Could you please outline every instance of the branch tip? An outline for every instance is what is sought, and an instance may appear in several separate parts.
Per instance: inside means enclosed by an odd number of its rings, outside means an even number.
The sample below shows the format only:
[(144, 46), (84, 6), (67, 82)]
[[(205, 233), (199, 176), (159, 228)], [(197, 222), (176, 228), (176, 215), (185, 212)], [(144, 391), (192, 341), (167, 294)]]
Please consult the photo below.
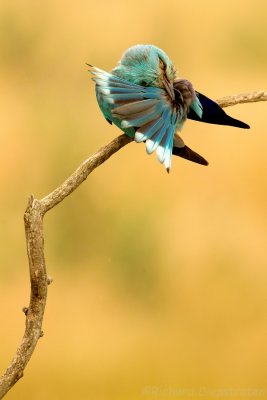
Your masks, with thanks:
[(48, 285), (52, 284), (53, 280), (54, 279), (50, 276), (48, 276), (47, 279), (47, 285)]
[(25, 315), (26, 316), (27, 316), (29, 309), (29, 307), (24, 307), (23, 306), (22, 311)]

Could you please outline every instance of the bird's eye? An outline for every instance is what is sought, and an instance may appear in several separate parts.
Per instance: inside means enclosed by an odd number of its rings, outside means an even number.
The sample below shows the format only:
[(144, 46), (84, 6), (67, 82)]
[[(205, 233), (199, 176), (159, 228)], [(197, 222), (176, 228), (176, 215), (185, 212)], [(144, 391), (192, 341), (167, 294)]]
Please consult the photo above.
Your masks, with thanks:
[(140, 83), (141, 86), (147, 86), (148, 85), (146, 81), (144, 80), (143, 79)]

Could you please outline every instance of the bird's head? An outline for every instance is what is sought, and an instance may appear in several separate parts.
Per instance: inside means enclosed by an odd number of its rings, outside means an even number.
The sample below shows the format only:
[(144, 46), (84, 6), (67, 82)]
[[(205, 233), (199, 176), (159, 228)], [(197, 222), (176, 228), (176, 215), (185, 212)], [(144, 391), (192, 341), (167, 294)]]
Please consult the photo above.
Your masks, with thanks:
[(113, 69), (112, 73), (141, 86), (151, 86), (158, 87), (171, 91), (175, 77), (175, 69), (173, 64), (164, 51), (153, 45), (137, 45), (128, 49), (123, 55), (117, 66)]

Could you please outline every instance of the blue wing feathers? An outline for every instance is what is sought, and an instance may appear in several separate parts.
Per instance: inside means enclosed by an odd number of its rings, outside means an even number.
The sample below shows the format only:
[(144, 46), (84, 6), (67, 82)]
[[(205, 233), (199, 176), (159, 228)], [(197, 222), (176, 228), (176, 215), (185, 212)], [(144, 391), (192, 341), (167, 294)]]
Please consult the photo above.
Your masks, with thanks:
[(106, 104), (105, 108), (110, 111), (108, 116), (104, 113), (105, 117), (110, 119), (126, 132), (130, 129), (135, 129), (135, 133), (134, 137), (136, 142), (146, 141), (146, 149), (148, 154), (152, 153), (156, 150), (158, 160), (162, 163), (164, 162), (166, 169), (169, 171), (171, 164), (171, 160), (173, 144), (173, 138), (177, 127), (182, 125), (184, 116), (180, 109), (174, 109), (172, 102), (170, 98), (165, 90), (157, 87), (146, 87), (135, 84), (96, 68), (94, 69), (92, 79), (95, 81), (97, 94), (99, 102)]
[(164, 162), (166, 170), (169, 172), (171, 165), (171, 160), (173, 144), (175, 129), (173, 125), (170, 125), (167, 130), (160, 144), (157, 148), (157, 154), (158, 160), (162, 163)]
[(149, 137), (151, 138), (146, 141), (146, 149), (148, 154), (150, 154), (154, 151), (156, 150), (166, 132), (166, 125), (164, 122), (161, 127), (155, 132), (153, 136)]
[(151, 138), (154, 134), (156, 132), (161, 128), (164, 123), (165, 122), (160, 119), (157, 119), (145, 124), (136, 131), (135, 136), (135, 141), (139, 143), (140, 142), (144, 141)]
[(105, 79), (97, 78), (92, 78), (92, 79), (101, 89), (102, 87), (109, 88), (113, 88), (118, 87), (127, 89), (132, 89), (136, 90), (136, 86), (134, 89), (132, 85), (128, 85), (126, 81), (126, 83), (123, 83), (119, 81), (109, 79), (105, 77)]
[(129, 104), (127, 103), (121, 106), (117, 107), (114, 111), (117, 115), (121, 115), (121, 116), (138, 113), (146, 110), (149, 109), (159, 103), (159, 100), (147, 99), (146, 100), (138, 101)]
[[(149, 113), (146, 111), (142, 113), (134, 114), (133, 116), (129, 117), (126, 118), (128, 119), (123, 119), (122, 123), (122, 127), (141, 127), (141, 126), (158, 118), (159, 118), (160, 115), (158, 110), (155, 106), (154, 109), (149, 111)], [(117, 114), (112, 114), (115, 115)]]
[(137, 93), (136, 89), (134, 88), (122, 88), (121, 86), (113, 87), (103, 86), (98, 89), (98, 91), (101, 93), (108, 96), (109, 95), (120, 94), (133, 93)]

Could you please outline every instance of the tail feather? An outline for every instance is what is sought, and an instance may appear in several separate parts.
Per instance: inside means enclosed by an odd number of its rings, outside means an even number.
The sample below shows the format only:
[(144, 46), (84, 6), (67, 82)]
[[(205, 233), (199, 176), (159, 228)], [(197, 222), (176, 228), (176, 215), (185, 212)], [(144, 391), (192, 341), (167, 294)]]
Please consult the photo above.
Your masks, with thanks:
[(225, 113), (223, 109), (215, 102), (199, 92), (195, 92), (203, 108), (202, 118), (197, 114), (193, 108), (190, 108), (187, 118), (202, 122), (213, 124), (225, 125), (232, 126), (245, 129), (249, 129), (250, 127), (249, 125), (241, 121), (231, 117)]
[(207, 166), (208, 165), (208, 161), (203, 158), (202, 156), (195, 152), (185, 145), (184, 147), (173, 147), (172, 152), (172, 154), (183, 158), (196, 163)]

